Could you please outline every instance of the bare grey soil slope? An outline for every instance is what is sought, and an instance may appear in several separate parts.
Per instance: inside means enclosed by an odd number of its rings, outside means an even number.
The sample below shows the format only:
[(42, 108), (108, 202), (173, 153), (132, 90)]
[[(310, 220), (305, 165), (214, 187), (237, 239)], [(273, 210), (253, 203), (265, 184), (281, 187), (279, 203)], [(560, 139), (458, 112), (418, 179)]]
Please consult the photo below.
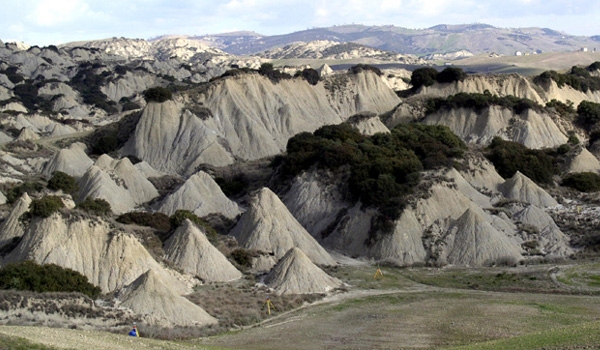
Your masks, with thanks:
[(457, 219), (450, 228), (450, 234), (446, 240), (448, 252), (447, 261), (451, 264), (470, 266), (480, 266), (487, 263), (504, 259), (510, 259), (507, 261), (518, 261), (522, 258), (520, 246), (516, 242), (494, 228), (480, 215), (473, 210), (467, 209), (463, 215)]
[[(193, 173), (199, 165), (204, 163), (216, 166), (223, 166), (233, 163), (234, 159), (253, 160), (281, 153), (285, 148), (288, 139), (298, 133), (305, 131), (311, 132), (325, 124), (339, 124), (358, 112), (368, 111), (382, 113), (389, 111), (401, 101), (395, 94), (374, 72), (366, 71), (356, 74), (345, 74), (328, 77), (314, 86), (299, 78), (282, 80), (276, 83), (258, 74), (249, 74), (221, 79), (200, 91), (191, 91), (179, 102), (149, 103), (144, 111), (134, 134), (123, 149), (123, 154), (131, 154), (145, 161), (158, 170), (172, 173), (187, 174)], [(202, 113), (186, 106), (191, 102), (204, 108)]]
[(235, 268), (227, 259), (224, 255), (213, 246), (206, 237), (204, 232), (189, 220), (187, 218), (175, 231), (169, 239), (164, 244), (165, 258), (186, 273), (194, 275), (206, 282), (226, 282), (241, 278), (243, 274)]
[(274, 289), (277, 293), (286, 294), (295, 294), (324, 293), (339, 287), (343, 284), (339, 279), (332, 277), (327, 274), (312, 262), (301, 249), (293, 247), (280, 260), (272, 270), (264, 279), (265, 284)]
[(130, 308), (145, 319), (147, 323), (158, 324), (173, 325), (191, 325), (204, 326), (218, 323), (217, 319), (211, 316), (198, 306), (176, 293), (168, 286), (165, 283), (157, 273), (152, 270), (148, 270), (130, 284), (124, 287), (118, 292), (117, 296), (121, 301), (120, 306)]
[(190, 176), (182, 186), (163, 200), (157, 210), (168, 215), (172, 215), (179, 209), (189, 210), (198, 216), (203, 217), (215, 213), (221, 214), (228, 218), (233, 219), (242, 212), (239, 205), (227, 198), (221, 189), (212, 177), (205, 172), (201, 171), (191, 176)]
[(272, 253), (276, 259), (283, 257), (288, 250), (294, 247), (299, 248), (306, 253), (313, 263), (320, 265), (336, 265), (335, 261), (303, 227), (296, 220), (277, 196), (267, 188), (263, 188), (253, 198), (249, 208), (242, 216), (230, 234), (237, 238), (240, 245), (248, 249), (253, 249)]
[(152, 270), (158, 274), (171, 288), (179, 293), (185, 293), (189, 291), (187, 283), (177, 277), (177, 273), (165, 269), (154, 259), (134, 236), (129, 233), (116, 229), (102, 219), (79, 217), (74, 214), (63, 215), (56, 213), (46, 219), (38, 218), (33, 219), (18, 246), (6, 256), (2, 263), (19, 262), (26, 260), (32, 260), (40, 264), (51, 263), (77, 271), (86, 276), (90, 282), (101, 288), (103, 292), (109, 292), (130, 283), (146, 271)]

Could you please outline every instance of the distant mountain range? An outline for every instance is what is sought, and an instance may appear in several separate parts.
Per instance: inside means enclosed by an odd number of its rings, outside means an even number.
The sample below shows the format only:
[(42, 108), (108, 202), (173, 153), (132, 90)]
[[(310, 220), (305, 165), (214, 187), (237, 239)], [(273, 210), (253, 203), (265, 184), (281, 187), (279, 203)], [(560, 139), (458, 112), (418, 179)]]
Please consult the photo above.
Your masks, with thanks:
[(600, 36), (576, 36), (546, 28), (500, 28), (485, 24), (449, 25), (444, 24), (424, 29), (408, 29), (391, 25), (381, 26), (347, 25), (311, 29), (282, 35), (266, 36), (247, 31), (192, 37), (211, 46), (236, 55), (245, 55), (257, 53), (291, 44), (295, 42), (309, 42), (317, 40), (326, 40), (340, 42), (350, 42), (364, 45), (383, 50), (404, 54), (412, 54), (421, 55), (447, 53), (466, 50), (475, 54), (490, 52), (506, 55), (513, 54), (517, 51), (528, 52), (549, 52), (574, 51), (585, 47), (591, 50), (600, 45)]

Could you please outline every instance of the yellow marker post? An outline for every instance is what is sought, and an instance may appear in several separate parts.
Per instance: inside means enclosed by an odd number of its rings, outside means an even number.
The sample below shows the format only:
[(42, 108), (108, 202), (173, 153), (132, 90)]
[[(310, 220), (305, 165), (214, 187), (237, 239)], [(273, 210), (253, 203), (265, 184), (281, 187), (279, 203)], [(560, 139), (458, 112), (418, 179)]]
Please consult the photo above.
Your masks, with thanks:
[(276, 310), (269, 297), (268, 296), (264, 304), (265, 305), (267, 306), (267, 310), (269, 315), (271, 315), (271, 307), (274, 310)]
[(383, 274), (380, 268), (377, 268), (376, 272), (375, 273), (373, 278), (376, 279), (379, 277), (379, 278), (383, 278)]

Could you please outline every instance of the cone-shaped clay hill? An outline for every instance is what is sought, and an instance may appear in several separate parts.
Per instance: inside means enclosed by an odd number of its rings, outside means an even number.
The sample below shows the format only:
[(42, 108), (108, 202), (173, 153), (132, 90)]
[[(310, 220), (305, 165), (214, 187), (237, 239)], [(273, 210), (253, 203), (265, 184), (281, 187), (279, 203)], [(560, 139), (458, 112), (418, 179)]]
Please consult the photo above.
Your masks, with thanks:
[(301, 249), (297, 248), (291, 248), (280, 260), (277, 264), (265, 278), (264, 283), (272, 288), (277, 292), (281, 294), (297, 294), (324, 293), (341, 286), (343, 283), (338, 279), (328, 275), (311, 261)]
[(600, 161), (590, 152), (583, 146), (580, 151), (570, 162), (568, 166), (568, 173), (577, 172), (589, 172), (600, 173)]
[(82, 143), (73, 143), (68, 149), (62, 149), (51, 157), (51, 158), (46, 164), (42, 172), (46, 176), (51, 176), (54, 171), (61, 171), (75, 177), (81, 177), (94, 162), (89, 158), (85, 152), (86, 146)]
[(157, 211), (170, 215), (174, 214), (176, 210), (181, 209), (188, 210), (201, 217), (214, 213), (218, 213), (230, 218), (235, 218), (241, 211), (238, 205), (234, 202), (227, 198), (218, 185), (210, 175), (201, 171), (192, 176), (176, 191), (165, 198)]
[(231, 234), (236, 237), (240, 245), (248, 249), (254, 249), (266, 252), (272, 252), (277, 260), (281, 257), (290, 249), (294, 247), (301, 248), (314, 263), (320, 265), (336, 265), (335, 261), (303, 227), (297, 221), (277, 196), (269, 188), (262, 188), (254, 197), (247, 212), (243, 214), (240, 220), (232, 230)]
[(451, 233), (447, 239), (448, 247), (448, 263), (457, 265), (480, 266), (485, 263), (497, 261), (501, 259), (511, 259), (515, 262), (522, 259), (521, 250), (517, 243), (493, 227), (480, 215), (473, 210), (467, 209), (463, 215), (457, 219), (450, 229)]
[(166, 259), (172, 262), (176, 267), (180, 268), (185, 272), (196, 276), (206, 282), (225, 282), (241, 278), (242, 274), (230, 263), (222, 253), (211, 244), (203, 232), (194, 224), (190, 220), (186, 219), (166, 242), (164, 247)]
[(218, 323), (217, 319), (211, 316), (203, 309), (176, 293), (166, 285), (158, 274), (151, 270), (148, 270), (127, 286), (121, 289), (118, 294), (118, 299), (121, 300), (121, 306), (126, 307), (143, 316), (150, 323), (160, 323), (164, 320), (176, 325), (200, 325), (204, 326)]
[(158, 196), (158, 191), (134, 165), (126, 158), (115, 160), (105, 154), (98, 159), (94, 165), (89, 168), (80, 180), (79, 202), (87, 198), (100, 198), (109, 202), (114, 213), (119, 214), (132, 210), (136, 206), (146, 202)]
[(541, 208), (548, 207), (553, 207), (558, 205), (555, 199), (550, 196), (547, 192), (521, 173), (518, 171), (513, 175), (514, 176), (498, 186), (499, 191), (507, 198), (519, 200), (528, 203), (532, 204)]
[(20, 220), (21, 215), (29, 210), (29, 206), (32, 201), (28, 194), (24, 193), (15, 203), (10, 213), (6, 219), (0, 225), (0, 247), (11, 241), (13, 238), (22, 236), (24, 232), (23, 226), (21, 225)]

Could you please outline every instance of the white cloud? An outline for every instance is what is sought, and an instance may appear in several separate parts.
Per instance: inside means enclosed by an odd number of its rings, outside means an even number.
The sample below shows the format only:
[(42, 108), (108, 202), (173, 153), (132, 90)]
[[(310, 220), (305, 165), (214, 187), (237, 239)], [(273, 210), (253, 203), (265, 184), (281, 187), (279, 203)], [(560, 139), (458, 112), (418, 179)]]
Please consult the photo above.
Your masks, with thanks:
[(82, 18), (89, 14), (88, 12), (89, 8), (88, 4), (82, 0), (51, 0), (53, 1), (42, 0), (37, 3), (28, 19), (36, 25), (49, 27), (72, 21), (78, 18)]

